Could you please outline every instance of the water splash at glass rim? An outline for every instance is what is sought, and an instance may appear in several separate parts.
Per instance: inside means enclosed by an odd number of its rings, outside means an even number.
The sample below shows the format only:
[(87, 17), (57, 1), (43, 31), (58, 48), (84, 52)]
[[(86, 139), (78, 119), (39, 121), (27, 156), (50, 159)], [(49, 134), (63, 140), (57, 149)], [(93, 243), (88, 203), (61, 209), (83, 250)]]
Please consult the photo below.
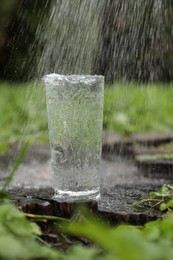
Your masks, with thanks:
[(51, 74), (46, 75), (43, 77), (43, 81), (47, 84), (52, 85), (56, 85), (58, 83), (63, 82), (61, 83), (69, 82), (71, 84), (75, 84), (86, 83), (86, 86), (92, 85), (95, 81), (95, 83), (97, 82), (98, 84), (99, 80), (103, 83), (104, 81), (104, 76), (100, 75), (75, 75), (77, 74), (71, 75), (64, 75), (53, 73)]

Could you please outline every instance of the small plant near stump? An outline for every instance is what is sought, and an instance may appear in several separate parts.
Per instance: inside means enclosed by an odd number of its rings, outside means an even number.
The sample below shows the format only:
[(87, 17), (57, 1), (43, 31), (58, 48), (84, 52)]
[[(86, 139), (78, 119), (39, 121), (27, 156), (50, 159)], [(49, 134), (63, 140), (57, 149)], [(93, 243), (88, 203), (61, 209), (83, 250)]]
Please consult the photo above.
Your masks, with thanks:
[(169, 184), (165, 184), (159, 189), (161, 190), (155, 191), (157, 192), (152, 191), (149, 193), (149, 197), (141, 200), (134, 203), (133, 206), (138, 207), (141, 205), (147, 204), (147, 205), (149, 208), (149, 210), (154, 209), (161, 212), (173, 212), (173, 185)]

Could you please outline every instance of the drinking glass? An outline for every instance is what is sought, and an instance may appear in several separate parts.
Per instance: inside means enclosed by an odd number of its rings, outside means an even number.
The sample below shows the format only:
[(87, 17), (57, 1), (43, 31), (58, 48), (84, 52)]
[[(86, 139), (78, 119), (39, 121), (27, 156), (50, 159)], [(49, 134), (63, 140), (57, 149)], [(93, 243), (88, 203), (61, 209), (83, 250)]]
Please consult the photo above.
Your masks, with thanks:
[(100, 167), (102, 140), (103, 105), (104, 87), (104, 76), (76, 75), (65, 75), (51, 74), (45, 76), (44, 79), (46, 90), (46, 98), (48, 118), (49, 137), (51, 150), (51, 166), (53, 177), (53, 183), (55, 192), (54, 199), (61, 202), (84, 201), (99, 200), (100, 192)]

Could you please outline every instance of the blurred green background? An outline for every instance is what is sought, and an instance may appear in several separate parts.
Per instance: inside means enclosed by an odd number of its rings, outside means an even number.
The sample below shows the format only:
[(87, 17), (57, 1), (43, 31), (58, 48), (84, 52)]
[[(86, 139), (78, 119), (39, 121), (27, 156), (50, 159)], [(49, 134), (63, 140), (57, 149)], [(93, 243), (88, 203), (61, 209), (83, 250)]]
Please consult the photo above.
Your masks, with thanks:
[[(104, 108), (104, 120), (103, 124), (104, 128), (115, 131), (123, 137), (136, 133), (146, 132), (169, 133), (173, 131), (173, 109), (172, 105), (173, 89), (172, 85), (156, 85), (152, 84), (148, 85), (128, 84), (117, 83), (105, 89)], [(43, 143), (48, 141), (48, 136), (47, 117), (44, 87), (36, 83), (18, 84), (0, 83), (0, 89), (1, 93), (0, 98), (0, 117), (1, 131), (0, 138), (1, 150), (6, 149), (6, 145), (4, 144), (18, 142), (29, 139), (33, 142)]]

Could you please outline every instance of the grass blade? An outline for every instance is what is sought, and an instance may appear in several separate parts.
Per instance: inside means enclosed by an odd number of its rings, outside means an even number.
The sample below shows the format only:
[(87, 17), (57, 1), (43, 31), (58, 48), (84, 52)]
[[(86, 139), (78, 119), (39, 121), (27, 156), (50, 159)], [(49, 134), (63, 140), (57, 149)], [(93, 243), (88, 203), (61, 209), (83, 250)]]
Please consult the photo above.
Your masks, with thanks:
[(28, 140), (23, 146), (18, 156), (18, 157), (15, 162), (11, 171), (4, 184), (2, 188), (3, 193), (5, 191), (6, 191), (7, 186), (9, 185), (15, 174), (17, 170), (21, 164), (24, 159), (25, 156), (29, 148), (30, 144), (30, 143)]

